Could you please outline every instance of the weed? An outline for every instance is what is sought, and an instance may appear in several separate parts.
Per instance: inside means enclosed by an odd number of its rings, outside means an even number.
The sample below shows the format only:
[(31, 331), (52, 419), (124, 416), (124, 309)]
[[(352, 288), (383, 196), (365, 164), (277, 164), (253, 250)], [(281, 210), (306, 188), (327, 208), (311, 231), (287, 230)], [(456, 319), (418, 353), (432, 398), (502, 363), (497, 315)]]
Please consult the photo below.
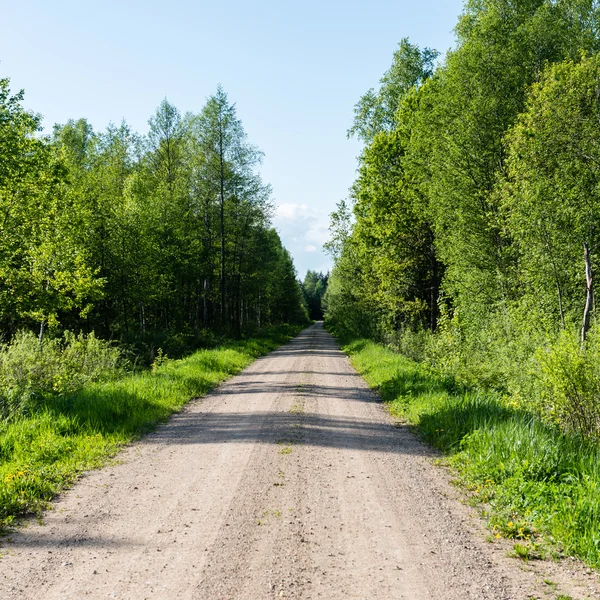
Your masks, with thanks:
[(517, 543), (513, 545), (513, 549), (509, 556), (519, 558), (526, 562), (533, 560), (537, 560), (541, 559), (541, 556), (534, 545)]
[(150, 369), (155, 372), (162, 366), (166, 364), (169, 360), (167, 354), (163, 352), (162, 348), (158, 348), (156, 355)]
[(289, 410), (290, 413), (295, 414), (300, 414), (304, 412), (304, 407), (303, 403), (299, 401), (300, 402), (295, 403)]

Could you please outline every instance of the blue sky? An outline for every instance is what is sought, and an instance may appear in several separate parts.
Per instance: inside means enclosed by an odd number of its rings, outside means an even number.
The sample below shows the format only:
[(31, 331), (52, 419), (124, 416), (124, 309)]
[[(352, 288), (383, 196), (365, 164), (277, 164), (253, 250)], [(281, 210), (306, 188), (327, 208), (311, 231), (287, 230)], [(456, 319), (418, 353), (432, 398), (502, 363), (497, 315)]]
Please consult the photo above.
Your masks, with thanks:
[(272, 185), (277, 208), (274, 223), (292, 254), (301, 278), (309, 268), (326, 271), (331, 263), (320, 247), (327, 238), (328, 216), (340, 199), (345, 198), (354, 179), (360, 144), (346, 138), (354, 104), (368, 88), (374, 87), (391, 62), (393, 52), (401, 38), (445, 52), (455, 42), (452, 30), (462, 9), (463, 0), (330, 1), (293, 3), (271, 0), (215, 2), (112, 0), (92, 3), (61, 0), (14, 1), (0, 0), (3, 27), (0, 39), (0, 77), (10, 77), (13, 91), (24, 87), (27, 107), (43, 114), (46, 127), (74, 118), (86, 117), (97, 131), (125, 119), (136, 131), (146, 133), (148, 119), (165, 96), (183, 112), (198, 112), (220, 82), (236, 107), (251, 141), (264, 151), (263, 178)]

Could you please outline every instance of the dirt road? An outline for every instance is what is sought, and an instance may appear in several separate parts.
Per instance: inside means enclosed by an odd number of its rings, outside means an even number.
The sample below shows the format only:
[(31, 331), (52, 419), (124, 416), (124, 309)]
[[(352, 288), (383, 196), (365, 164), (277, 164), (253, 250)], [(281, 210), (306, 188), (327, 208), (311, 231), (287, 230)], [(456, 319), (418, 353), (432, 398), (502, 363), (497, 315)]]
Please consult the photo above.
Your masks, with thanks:
[(407, 430), (395, 425), (321, 325), (315, 325), (283, 348), (259, 360), (205, 399), (195, 401), (151, 435), (123, 451), (118, 464), (89, 474), (59, 500), (40, 525), (32, 523), (13, 536), (0, 563), (0, 598), (41, 599), (117, 598), (122, 599), (322, 599), (503, 599), (528, 597), (529, 589), (513, 559), (500, 559), (470, 520), (468, 509), (457, 501), (443, 469), (433, 466), (430, 452)]

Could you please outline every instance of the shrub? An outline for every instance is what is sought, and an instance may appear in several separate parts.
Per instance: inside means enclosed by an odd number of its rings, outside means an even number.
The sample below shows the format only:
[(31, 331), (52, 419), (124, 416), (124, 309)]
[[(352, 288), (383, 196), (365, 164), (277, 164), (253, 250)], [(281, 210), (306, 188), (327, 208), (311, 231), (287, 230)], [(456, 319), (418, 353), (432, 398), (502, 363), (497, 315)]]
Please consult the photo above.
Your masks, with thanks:
[(589, 437), (597, 437), (600, 432), (600, 340), (597, 331), (591, 331), (584, 347), (580, 345), (576, 331), (566, 330), (559, 335), (554, 343), (545, 348), (540, 348), (536, 353), (536, 359), (539, 365), (537, 374), (539, 403), (543, 416), (567, 429)]
[(108, 342), (97, 339), (93, 333), (87, 335), (81, 334), (77, 335), (67, 331), (62, 338), (46, 339), (41, 349), (37, 337), (29, 332), (19, 332), (9, 344), (0, 347), (0, 416), (5, 419), (21, 414), (28, 414), (35, 410), (43, 399), (53, 395), (75, 391), (89, 382), (95, 382), (108, 379), (121, 370), (120, 351)]
[(384, 341), (402, 354), (413, 360), (420, 362), (424, 361), (427, 355), (427, 351), (433, 337), (433, 335), (430, 331), (420, 328), (414, 328), (405, 327), (400, 330), (386, 336), (384, 336)]

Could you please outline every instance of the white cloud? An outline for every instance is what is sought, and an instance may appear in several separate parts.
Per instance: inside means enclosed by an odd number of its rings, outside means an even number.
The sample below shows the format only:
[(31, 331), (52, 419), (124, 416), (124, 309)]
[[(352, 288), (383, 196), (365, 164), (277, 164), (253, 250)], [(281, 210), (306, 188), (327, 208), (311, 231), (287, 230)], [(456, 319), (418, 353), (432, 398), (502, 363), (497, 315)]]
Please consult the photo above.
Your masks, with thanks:
[(273, 220), (275, 226), (279, 232), (284, 245), (291, 253), (300, 276), (308, 269), (321, 270), (323, 265), (328, 265), (329, 261), (323, 252), (322, 246), (329, 238), (328, 226), (329, 222), (329, 216), (327, 212), (302, 203), (284, 203), (276, 206), (275, 215)]
[(315, 243), (321, 246), (329, 239), (329, 232), (327, 226), (320, 225), (320, 226), (312, 228), (306, 232), (306, 239), (311, 242)]
[(306, 211), (313, 210), (308, 208), (307, 204), (295, 204), (286, 203), (282, 204), (278, 204), (276, 208), (276, 219), (287, 220), (294, 220), (299, 215)]

